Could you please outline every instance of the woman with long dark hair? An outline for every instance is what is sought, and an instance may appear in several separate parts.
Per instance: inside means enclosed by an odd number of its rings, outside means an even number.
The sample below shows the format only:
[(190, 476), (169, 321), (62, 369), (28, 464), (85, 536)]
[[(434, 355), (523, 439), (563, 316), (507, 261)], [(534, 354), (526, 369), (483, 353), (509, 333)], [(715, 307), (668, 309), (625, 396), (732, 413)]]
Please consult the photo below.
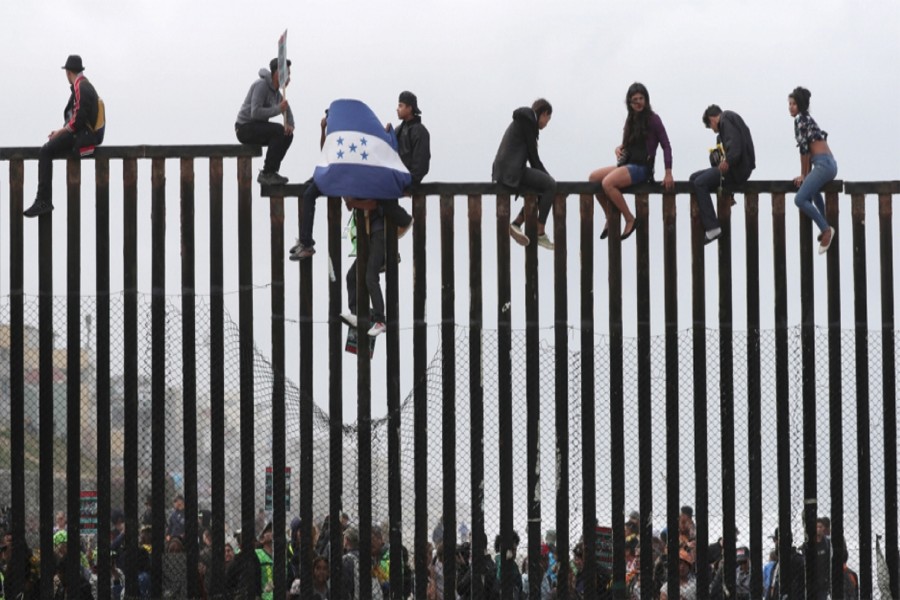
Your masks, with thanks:
[[(640, 83), (634, 83), (628, 89), (625, 100), (628, 112), (623, 134), (622, 144), (614, 149), (618, 164), (597, 169), (590, 174), (589, 181), (601, 183), (603, 189), (595, 196), (609, 219), (609, 202), (612, 202), (625, 218), (625, 225), (620, 239), (626, 239), (632, 234), (637, 226), (637, 221), (627, 205), (621, 190), (630, 186), (652, 180), (657, 146), (663, 148), (665, 172), (663, 183), (666, 190), (671, 191), (674, 187), (672, 172), (672, 153), (667, 133), (660, 117), (652, 110), (649, 94), (645, 86)], [(608, 232), (608, 223), (601, 235), (601, 239), (606, 239)]]
[(837, 165), (827, 142), (828, 133), (820, 129), (815, 120), (809, 115), (810, 91), (802, 87), (797, 87), (788, 96), (790, 114), (794, 119), (794, 132), (801, 159), (801, 174), (793, 180), (799, 189), (795, 197), (795, 204), (800, 210), (816, 223), (821, 233), (818, 237), (819, 243), (819, 255), (827, 252), (836, 233), (834, 228), (830, 226), (825, 216), (825, 207), (821, 190), (824, 185), (834, 179), (837, 173)]

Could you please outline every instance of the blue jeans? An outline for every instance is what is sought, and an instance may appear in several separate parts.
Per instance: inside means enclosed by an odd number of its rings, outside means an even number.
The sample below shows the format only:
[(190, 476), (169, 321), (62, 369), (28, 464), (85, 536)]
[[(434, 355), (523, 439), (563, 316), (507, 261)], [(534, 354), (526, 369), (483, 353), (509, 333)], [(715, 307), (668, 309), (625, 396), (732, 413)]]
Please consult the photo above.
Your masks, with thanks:
[(837, 164), (832, 154), (818, 154), (811, 157), (811, 169), (805, 178), (796, 195), (794, 201), (796, 206), (815, 223), (822, 232), (826, 231), (829, 227), (825, 214), (824, 200), (820, 190), (826, 184), (834, 179), (837, 173)]

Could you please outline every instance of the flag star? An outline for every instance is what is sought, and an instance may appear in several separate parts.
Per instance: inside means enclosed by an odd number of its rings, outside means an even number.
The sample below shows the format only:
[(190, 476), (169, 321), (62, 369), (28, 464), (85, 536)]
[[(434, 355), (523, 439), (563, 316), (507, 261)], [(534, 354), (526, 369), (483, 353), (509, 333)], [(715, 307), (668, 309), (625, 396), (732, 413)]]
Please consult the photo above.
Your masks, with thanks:
[(343, 150), (339, 150), (337, 153), (337, 155), (338, 159), (342, 159), (344, 155), (344, 151)]
[(368, 156), (368, 153), (364, 151), (361, 154), (361, 156), (363, 160), (367, 160)]
[(337, 140), (338, 145), (341, 146), (342, 146), (344, 141), (342, 137), (339, 137)]
[(362, 146), (366, 146), (367, 144), (367, 139), (365, 138), (361, 138), (360, 141), (360, 145)]
[(357, 146), (356, 145), (351, 143), (351, 144), (349, 147), (351, 153), (356, 152), (357, 148)]

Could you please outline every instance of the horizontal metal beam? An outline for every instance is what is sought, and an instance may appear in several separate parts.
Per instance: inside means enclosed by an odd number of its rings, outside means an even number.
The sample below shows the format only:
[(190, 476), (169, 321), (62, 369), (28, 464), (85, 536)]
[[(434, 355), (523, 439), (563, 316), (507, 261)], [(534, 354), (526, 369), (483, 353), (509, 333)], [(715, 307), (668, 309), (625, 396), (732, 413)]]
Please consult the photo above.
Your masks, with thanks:
[[(233, 145), (147, 145), (125, 146), (102, 146), (97, 148), (91, 158), (123, 159), (130, 158), (188, 158), (221, 157), (225, 158), (238, 157), (257, 157), (262, 155), (261, 146), (253, 145), (231, 144)], [(14, 147), (0, 148), (0, 160), (35, 160), (39, 159), (40, 147)]]

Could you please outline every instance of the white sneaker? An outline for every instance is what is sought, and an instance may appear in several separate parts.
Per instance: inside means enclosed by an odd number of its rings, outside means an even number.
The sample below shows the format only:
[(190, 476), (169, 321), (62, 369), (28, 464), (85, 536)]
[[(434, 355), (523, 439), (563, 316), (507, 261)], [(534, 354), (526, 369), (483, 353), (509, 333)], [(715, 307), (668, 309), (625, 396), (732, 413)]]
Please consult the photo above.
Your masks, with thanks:
[(348, 325), (349, 327), (356, 328), (358, 324), (357, 315), (350, 313), (341, 313), (340, 317), (344, 323)]
[(707, 245), (715, 241), (720, 237), (722, 232), (721, 228), (718, 227), (714, 229), (705, 232), (705, 240), (704, 244)]
[(827, 243), (820, 243), (818, 251), (819, 255), (825, 254), (829, 250), (830, 246), (834, 239), (836, 235), (836, 231), (833, 227), (829, 227), (830, 235)]
[(552, 251), (555, 247), (553, 243), (546, 234), (542, 234), (537, 237), (537, 242), (539, 246)]
[(511, 237), (519, 244), (523, 246), (529, 245), (530, 241), (529, 239), (522, 230), (522, 226), (514, 223), (511, 223), (509, 228)]
[(368, 336), (372, 337), (376, 337), (382, 333), (386, 332), (386, 324), (383, 322), (375, 322), (372, 326), (368, 332)]

